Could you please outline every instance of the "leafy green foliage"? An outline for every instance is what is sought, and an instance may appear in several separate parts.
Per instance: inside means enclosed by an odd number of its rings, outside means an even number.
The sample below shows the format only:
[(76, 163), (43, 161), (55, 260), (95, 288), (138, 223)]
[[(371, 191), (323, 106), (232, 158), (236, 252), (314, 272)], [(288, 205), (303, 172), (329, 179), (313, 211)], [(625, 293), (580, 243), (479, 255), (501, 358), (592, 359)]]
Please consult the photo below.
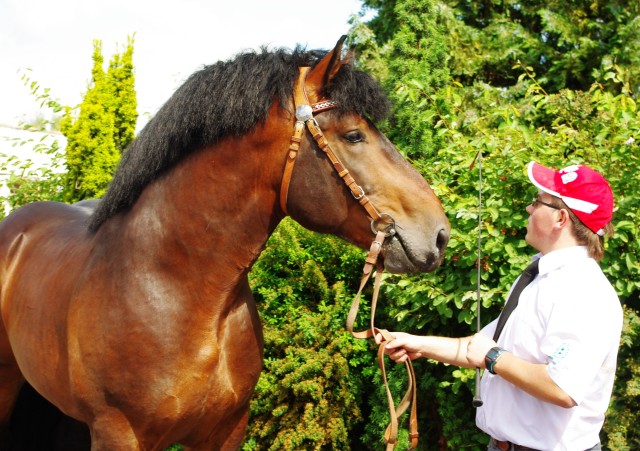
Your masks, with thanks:
[[(380, 8), (381, 14), (373, 21), (384, 38), (375, 40), (372, 30), (355, 19), (353, 40), (367, 59), (358, 63), (382, 77), (395, 102), (394, 119), (385, 125), (387, 134), (426, 176), (441, 199), (452, 223), (452, 234), (444, 265), (433, 274), (417, 276), (386, 275), (377, 321), (416, 333), (464, 337), (474, 332), (478, 311), (478, 274), (483, 325), (498, 315), (509, 287), (534, 252), (523, 240), (527, 218), (525, 210), (536, 192), (526, 178), (524, 167), (532, 159), (557, 168), (573, 163), (586, 163), (604, 173), (616, 193), (616, 235), (607, 242), (608, 250), (602, 266), (626, 305), (638, 307), (638, 191), (633, 174), (638, 166), (638, 120), (630, 67), (601, 63), (598, 82), (582, 90), (570, 89), (571, 67), (553, 69), (530, 62), (528, 55), (546, 51), (539, 35), (517, 29), (523, 26), (492, 14), (476, 15), (477, 22), (460, 20), (460, 11), (439, 3), (437, 9), (427, 2), (413, 4), (400, 1), (364, 3)], [(421, 446), (425, 449), (485, 449), (487, 437), (476, 428), (471, 403), (475, 372), (424, 361), (415, 363), (420, 380)], [(623, 369), (616, 387), (609, 420), (603, 432), (603, 443), (635, 445), (635, 426), (630, 419), (638, 398), (634, 388), (637, 340), (628, 337), (629, 349), (621, 351)], [(388, 421), (385, 396), (374, 366), (363, 366), (362, 383), (371, 388), (364, 412), (364, 428), (359, 426), (361, 441), (350, 446), (375, 450), (380, 444), (380, 435)], [(299, 321), (286, 313), (286, 297), (320, 299), (327, 287), (315, 275), (307, 287), (294, 276), (280, 272), (294, 283), (277, 289), (261, 288), (267, 308), (263, 313), (266, 322)], [(446, 25), (447, 43), (456, 50), (448, 53), (453, 75), (469, 85), (448, 81), (446, 66), (433, 71), (433, 64), (445, 66), (447, 61), (437, 59), (445, 49), (433, 20)], [(574, 36), (573, 25), (550, 13), (552, 4), (541, 14), (558, 35)], [(399, 395), (405, 382), (402, 367), (389, 369), (393, 392)], [(286, 261), (304, 250), (283, 243), (277, 261)], [(627, 321), (634, 317), (634, 310), (627, 308)], [(507, 79), (512, 85), (507, 90), (500, 86)], [(482, 210), (478, 209), (480, 189), (482, 193)], [(399, 449), (406, 443), (404, 430)], [(293, 306), (302, 317), (308, 314)], [(274, 305), (278, 314), (269, 316)], [(478, 183), (481, 168), (483, 186)], [(478, 262), (478, 237), (481, 257)], [(274, 259), (273, 268), (281, 269)], [(326, 271), (325, 262), (317, 262)]]
[[(389, 314), (400, 322), (399, 328), (429, 334), (453, 336), (471, 334), (477, 313), (477, 254), (478, 216), (481, 212), (481, 300), (484, 323), (498, 315), (510, 285), (534, 252), (523, 241), (527, 215), (524, 210), (536, 191), (526, 178), (524, 167), (530, 159), (552, 166), (561, 167), (574, 163), (585, 163), (602, 172), (609, 181), (616, 196), (614, 223), (619, 226), (616, 235), (607, 242), (608, 250), (602, 266), (624, 303), (637, 308), (640, 274), (637, 216), (640, 193), (631, 175), (639, 165), (638, 148), (634, 138), (640, 131), (640, 121), (635, 104), (620, 68), (612, 66), (606, 77), (622, 85), (615, 90), (618, 94), (608, 92), (598, 83), (588, 92), (563, 90), (556, 94), (547, 94), (536, 81), (531, 68), (526, 68), (518, 86), (511, 93), (480, 84), (470, 87), (452, 86), (439, 92), (450, 106), (449, 112), (440, 116), (438, 131), (446, 144), (439, 152), (437, 159), (426, 158), (416, 162), (431, 178), (452, 223), (452, 236), (444, 263), (435, 273), (418, 277), (394, 276), (387, 278), (385, 289)], [(469, 424), (453, 430), (446, 440), (450, 449), (482, 445), (465, 443), (462, 436), (472, 437), (473, 419), (469, 418)], [(443, 383), (454, 386), (462, 381), (472, 387), (473, 379), (462, 373), (451, 372), (437, 375)], [(459, 411), (440, 411), (454, 416), (443, 419), (443, 425), (465, 418), (470, 402)], [(454, 406), (459, 400), (460, 392), (440, 395), (439, 405)], [(618, 405), (637, 402), (636, 397), (619, 396), (623, 386), (616, 384)], [(482, 166), (482, 211), (478, 209), (479, 171)], [(631, 369), (634, 358), (630, 356), (625, 362)], [(463, 392), (468, 397), (471, 389)]]
[(85, 94), (78, 118), (74, 118), (72, 108), (63, 106), (52, 95), (49, 88), (44, 88), (26, 72), (22, 76), (23, 81), (42, 108), (46, 108), (55, 114), (66, 111), (61, 121), (56, 115), (50, 121), (42, 117), (37, 123), (23, 124), (25, 130), (37, 130), (60, 127), (67, 138), (66, 149), (61, 149), (57, 140), (34, 142), (34, 139), (15, 140), (14, 146), (29, 147), (35, 152), (48, 156), (48, 163), (37, 163), (27, 158), (3, 156), (2, 169), (12, 174), (6, 184), (10, 193), (1, 199), (9, 211), (30, 202), (48, 200), (71, 202), (93, 197), (99, 197), (106, 189), (122, 152), (133, 139), (137, 117), (133, 70), (133, 40), (129, 39), (127, 47), (123, 53), (114, 55), (106, 75), (102, 67), (103, 60), (100, 41), (94, 41), (92, 85)]
[[(5, 213), (27, 203), (38, 201), (56, 200), (60, 202), (63, 198), (62, 192), (64, 183), (64, 167), (65, 161), (64, 152), (54, 134), (47, 136), (43, 134), (33, 133), (34, 138), (28, 137), (7, 139), (14, 148), (21, 149), (13, 155), (0, 154), (0, 171), (11, 175), (5, 182), (9, 194), (0, 197), (0, 201), (4, 207), (0, 212), (0, 218), (4, 217)], [(31, 78), (29, 69), (22, 74), (21, 79), (35, 100), (40, 103), (41, 109), (45, 109), (54, 114), (53, 119), (47, 119), (43, 113), (36, 120), (28, 123), (21, 123), (22, 130), (45, 133), (49, 130), (57, 130), (60, 118), (56, 114), (63, 110), (63, 106), (53, 97), (49, 88), (44, 87)], [(41, 160), (48, 161), (44, 165)], [(30, 157), (29, 151), (34, 152)]]
[(319, 312), (300, 311), (280, 329), (266, 327), (265, 345), (281, 355), (265, 359), (263, 372), (252, 402), (251, 432), (249, 441), (244, 449), (283, 449), (287, 450), (304, 449), (345, 449), (349, 441), (349, 429), (359, 422), (361, 415), (355, 395), (349, 362), (354, 346), (344, 334), (327, 325), (329, 317), (325, 308), (321, 308)]
[(640, 361), (638, 357), (637, 350), (640, 345), (640, 320), (637, 311), (625, 307), (625, 319), (618, 359), (618, 365), (614, 393), (606, 420), (604, 429), (609, 449), (622, 450), (638, 449), (640, 445), (640, 431), (637, 426), (637, 413), (640, 408)]
[(135, 90), (135, 82), (133, 60), (134, 38), (130, 36), (127, 41), (127, 45), (123, 52), (114, 54), (108, 68), (107, 76), (111, 89), (111, 94), (110, 99), (113, 104), (114, 138), (114, 143), (120, 154), (123, 153), (134, 138), (137, 119), (138, 115), (137, 110), (137, 98)]
[(5, 207), (0, 213), (0, 218), (4, 218), (5, 210), (10, 211), (20, 206), (31, 202), (52, 200), (61, 201), (63, 196), (62, 191), (64, 176), (63, 166), (64, 162), (64, 155), (56, 139), (48, 143), (44, 137), (38, 142), (30, 138), (25, 140), (15, 139), (12, 146), (24, 148), (30, 147), (36, 154), (45, 155), (50, 163), (44, 165), (29, 158), (21, 158), (15, 155), (9, 156), (1, 154), (0, 171), (11, 174), (6, 181), (8, 192), (6, 196), (0, 196), (0, 201)]
[[(467, 82), (466, 86), (456, 81), (443, 86), (412, 72), (405, 74), (389, 70), (384, 73), (386, 86), (411, 86), (394, 92), (395, 109), (403, 118), (403, 125), (390, 121), (388, 134), (429, 180), (439, 196), (452, 224), (452, 235), (443, 265), (433, 274), (417, 276), (394, 275), (386, 277), (379, 315), (397, 323), (395, 328), (421, 334), (464, 336), (476, 331), (479, 274), (483, 325), (498, 315), (503, 305), (506, 292), (534, 252), (525, 242), (526, 208), (537, 191), (526, 178), (525, 165), (532, 159), (550, 166), (562, 167), (574, 163), (585, 163), (602, 172), (611, 184), (616, 197), (615, 236), (607, 242), (607, 254), (601, 265), (631, 314), (638, 308), (639, 279), (637, 214), (639, 190), (634, 175), (638, 166), (639, 118), (635, 102), (634, 67), (609, 64), (602, 54), (587, 65), (570, 66), (565, 58), (554, 68), (530, 58), (555, 46), (578, 42), (584, 23), (574, 23), (581, 11), (567, 11), (576, 5), (545, 4), (546, 10), (534, 11), (532, 3), (438, 3), (435, 16), (447, 31), (447, 43), (451, 48), (449, 63), (453, 79)], [(422, 415), (422, 424), (435, 425), (436, 441), (430, 449), (486, 448), (486, 437), (475, 428), (471, 398), (474, 382), (471, 372), (429, 363), (427, 373), (420, 373), (427, 408)], [(380, 7), (383, 13), (371, 24), (377, 38), (375, 46), (368, 44), (368, 50), (377, 49), (388, 59), (396, 56), (384, 51), (400, 33), (404, 19), (398, 12), (402, 1), (389, 2), (364, 1), (366, 5)], [(623, 419), (637, 401), (635, 393), (627, 390), (633, 372), (616, 383), (611, 417)], [(532, 23), (515, 20), (518, 7), (521, 17), (544, 16), (546, 27), (554, 27), (554, 41), (548, 43), (536, 32), (527, 31)], [(434, 139), (420, 151), (413, 134), (424, 124), (434, 124)], [(387, 62), (388, 67), (405, 62), (408, 71), (421, 56), (419, 51), (408, 61)], [(633, 352), (621, 353), (628, 368), (638, 364)], [(635, 424), (628, 422), (624, 437), (635, 437)], [(569, 56), (580, 60), (593, 48), (588, 47)], [(609, 435), (610, 421), (603, 432), (603, 444)], [(480, 225), (480, 262), (477, 254)], [(603, 28), (612, 29), (612, 23), (602, 23)], [(629, 8), (627, 17), (639, 12)], [(622, 440), (618, 429), (615, 443)], [(594, 62), (600, 65), (598, 70), (591, 69)], [(637, 350), (637, 341), (628, 343)], [(482, 210), (478, 207), (482, 191)]]
[[(381, 54), (386, 62), (387, 69), (382, 80), (395, 106), (392, 118), (386, 132), (392, 142), (403, 142), (402, 151), (411, 158), (433, 151), (441, 145), (438, 135), (434, 134), (435, 116), (436, 108), (447, 108), (436, 99), (425, 98), (420, 95), (426, 87), (436, 90), (449, 83), (449, 72), (446, 64), (447, 53), (442, 30), (435, 20), (436, 14), (433, 0), (397, 0), (395, 4), (396, 30), (392, 38), (386, 42)], [(418, 110), (422, 120), (418, 122), (413, 121)]]
[[(41, 109), (46, 108), (51, 111), (54, 115), (62, 112), (64, 108), (58, 99), (54, 98), (50, 88), (42, 86), (39, 82), (31, 77), (31, 69), (27, 69), (21, 74), (21, 79), (24, 84), (29, 90), (36, 103), (39, 103)], [(41, 130), (46, 127), (30, 124), (23, 124), (23, 128), (28, 130), (33, 129)], [(60, 121), (54, 117), (53, 121), (39, 125), (52, 126), (52, 128), (57, 129), (56, 124)]]
[[(465, 85), (482, 82), (501, 87), (514, 86), (520, 73), (511, 68), (519, 60), (540, 74), (540, 83), (551, 93), (564, 88), (586, 91), (597, 80), (601, 80), (607, 66), (617, 64), (632, 73), (632, 90), (637, 93), (640, 68), (640, 54), (636, 51), (640, 46), (640, 2), (633, 0), (626, 2), (611, 0), (596, 1), (580, 0), (570, 2), (555, 0), (475, 0), (442, 0), (434, 3), (450, 49), (448, 65), (454, 78)], [(369, 24), (381, 46), (393, 38), (401, 24), (397, 7), (402, 1), (363, 0), (364, 5), (380, 12)]]
[(353, 295), (344, 279), (355, 272), (362, 260), (362, 251), (331, 237), (320, 237), (285, 219), (268, 241), (264, 251), (251, 272), (250, 279), (264, 323), (265, 350), (264, 367), (251, 406), (250, 424), (243, 450), (349, 449), (350, 434), (362, 421), (359, 396), (365, 393), (366, 377), (361, 376), (362, 366), (371, 364), (367, 344), (353, 339), (344, 330), (344, 319)]

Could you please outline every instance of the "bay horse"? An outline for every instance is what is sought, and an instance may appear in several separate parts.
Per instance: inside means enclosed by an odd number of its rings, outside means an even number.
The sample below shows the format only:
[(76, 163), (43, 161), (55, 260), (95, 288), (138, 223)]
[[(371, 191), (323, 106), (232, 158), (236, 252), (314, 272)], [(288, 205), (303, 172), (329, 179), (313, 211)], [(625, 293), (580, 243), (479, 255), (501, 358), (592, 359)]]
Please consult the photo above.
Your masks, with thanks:
[(343, 52), (344, 35), (330, 52), (302, 48), (250, 51), (196, 71), (172, 96), (126, 150), (104, 198), (77, 206), (51, 202), (32, 203), (16, 210), (0, 223), (0, 425), (6, 425), (21, 386), (26, 382), (67, 415), (89, 425), (92, 450), (160, 450), (178, 442), (188, 450), (234, 450), (240, 446), (248, 419), (249, 403), (261, 370), (263, 351), (262, 329), (247, 275), (278, 223), (287, 215), (311, 230), (332, 234), (367, 250), (377, 229), (393, 226), (396, 233), (384, 240), (381, 253), (385, 268), (391, 272), (429, 272), (439, 266), (449, 235), (449, 224), (439, 201), (426, 181), (373, 124), (389, 112), (389, 102), (374, 78), (353, 66), (352, 51)]

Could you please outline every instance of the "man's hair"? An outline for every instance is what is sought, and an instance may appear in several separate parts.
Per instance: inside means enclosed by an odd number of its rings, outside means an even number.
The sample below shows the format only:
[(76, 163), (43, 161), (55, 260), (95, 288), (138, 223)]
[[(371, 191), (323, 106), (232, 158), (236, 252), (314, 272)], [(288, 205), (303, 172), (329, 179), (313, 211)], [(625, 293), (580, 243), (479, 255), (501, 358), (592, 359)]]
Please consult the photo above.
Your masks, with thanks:
[[(588, 228), (565, 203), (562, 199), (553, 196), (553, 204), (568, 211), (571, 220), (573, 224), (573, 231), (576, 238), (579, 243), (587, 247), (589, 256), (598, 261), (602, 259), (604, 255), (604, 236), (600, 236)], [(610, 221), (605, 227), (603, 227), (605, 236), (609, 237), (613, 235), (614, 227)]]

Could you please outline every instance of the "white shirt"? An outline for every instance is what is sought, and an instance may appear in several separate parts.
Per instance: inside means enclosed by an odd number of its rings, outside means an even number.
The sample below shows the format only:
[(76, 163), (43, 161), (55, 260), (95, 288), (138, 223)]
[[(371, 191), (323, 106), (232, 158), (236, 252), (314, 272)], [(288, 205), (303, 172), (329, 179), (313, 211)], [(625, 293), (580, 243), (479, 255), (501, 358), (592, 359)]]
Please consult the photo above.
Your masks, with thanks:
[[(535, 398), (500, 377), (485, 371), (481, 383), (483, 406), (477, 409), (476, 422), (478, 427), (494, 438), (545, 451), (583, 451), (599, 443), (599, 436), (612, 391), (623, 318), (622, 309), (617, 295), (595, 260), (589, 257), (586, 247), (579, 246), (553, 251), (539, 258), (539, 275), (522, 292), (518, 305), (508, 320), (497, 343), (516, 356), (533, 363), (546, 363), (548, 372), (553, 381), (575, 401), (577, 406), (567, 409)], [(492, 338), (498, 322), (494, 320), (480, 332)]]

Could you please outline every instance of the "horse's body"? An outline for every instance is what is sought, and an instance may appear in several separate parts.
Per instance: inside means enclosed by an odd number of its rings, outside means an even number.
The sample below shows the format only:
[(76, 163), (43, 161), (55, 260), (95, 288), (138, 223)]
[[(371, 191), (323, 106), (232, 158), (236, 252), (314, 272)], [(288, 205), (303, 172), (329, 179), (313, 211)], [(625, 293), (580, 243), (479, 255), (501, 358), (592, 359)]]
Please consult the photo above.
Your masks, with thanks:
[[(340, 60), (341, 41), (335, 50), (316, 60), (317, 53), (296, 50), (288, 57), (291, 69), (261, 79), (279, 87), (275, 77), (287, 79), (288, 94), (278, 90), (268, 95), (252, 124), (216, 134), (207, 129), (216, 117), (201, 119), (180, 110), (194, 108), (189, 103), (220, 102), (219, 110), (209, 107), (209, 114), (229, 115), (230, 102), (211, 92), (217, 65), (193, 75), (156, 116), (127, 151), (107, 194), (92, 214), (89, 207), (40, 202), (20, 208), (0, 223), (0, 426), (7, 424), (17, 395), (25, 380), (64, 413), (89, 425), (93, 450), (161, 449), (177, 441), (189, 449), (237, 449), (247, 424), (249, 402), (261, 369), (263, 341), (261, 327), (246, 275), (285, 212), (309, 229), (334, 234), (367, 249), (372, 239), (370, 221), (308, 134), (304, 137), (283, 208), (279, 202), (283, 170), (294, 123), (290, 90), (300, 65), (314, 65), (304, 84), (311, 103), (330, 97), (339, 102), (338, 109), (317, 114), (317, 121), (329, 142), (379, 210), (394, 217), (399, 232), (385, 243), (382, 253), (386, 267), (393, 272), (431, 271), (439, 264), (448, 236), (448, 222), (436, 197), (423, 179), (361, 114), (375, 115), (377, 99), (369, 79)], [(239, 92), (255, 83), (251, 73), (236, 73)], [(261, 102), (251, 97), (234, 102)], [(227, 96), (237, 95), (227, 85)], [(358, 95), (366, 106), (358, 108)]]

